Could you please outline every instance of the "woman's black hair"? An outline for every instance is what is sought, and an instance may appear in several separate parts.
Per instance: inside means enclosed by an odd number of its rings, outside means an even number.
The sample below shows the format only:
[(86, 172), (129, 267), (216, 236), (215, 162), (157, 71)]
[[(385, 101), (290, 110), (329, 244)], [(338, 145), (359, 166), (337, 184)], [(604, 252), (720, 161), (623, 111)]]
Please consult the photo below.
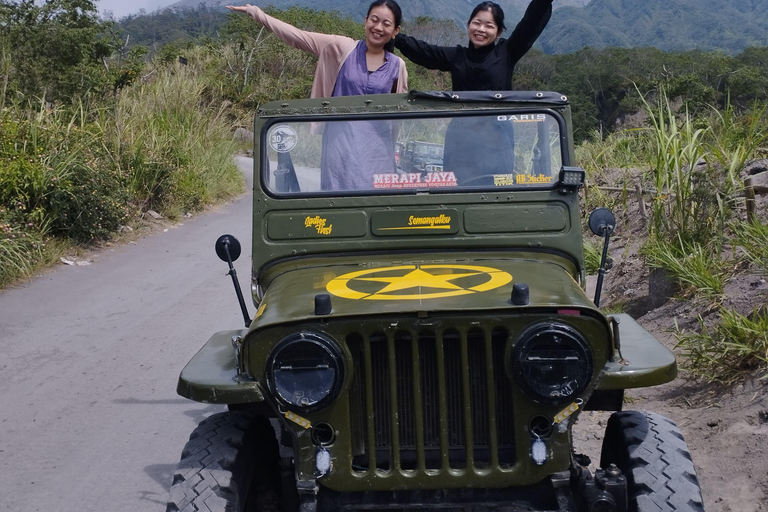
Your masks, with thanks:
[(394, 16), (395, 20), (395, 27), (401, 26), (402, 16), (402, 11), (399, 5), (396, 1), (392, 0), (375, 0), (369, 7), (368, 12), (367, 10), (366, 18), (368, 17), (374, 8), (382, 6), (389, 8), (392, 12)]
[(491, 1), (483, 1), (474, 8), (469, 19), (468, 26), (479, 11), (490, 11), (493, 17), (494, 21), (498, 28), (499, 33), (503, 32), (506, 28), (504, 21), (504, 13), (499, 4)]
[[(382, 6), (387, 7), (394, 15), (394, 23), (396, 28), (401, 26), (402, 18), (402, 11), (398, 3), (394, 0), (375, 0), (369, 7), (366, 15), (366, 19), (368, 17), (374, 8)], [(394, 52), (394, 40), (390, 40), (384, 47), (385, 51)]]

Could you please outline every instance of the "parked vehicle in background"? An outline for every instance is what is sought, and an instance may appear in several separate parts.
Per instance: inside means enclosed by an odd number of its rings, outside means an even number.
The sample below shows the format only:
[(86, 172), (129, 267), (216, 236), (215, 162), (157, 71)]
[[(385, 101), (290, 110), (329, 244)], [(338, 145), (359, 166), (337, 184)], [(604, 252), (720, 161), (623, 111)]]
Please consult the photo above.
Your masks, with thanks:
[(438, 172), (442, 171), (443, 159), (443, 144), (434, 143), (419, 141), (408, 141), (403, 144), (400, 144), (401, 148), (399, 163), (399, 167), (405, 172)]

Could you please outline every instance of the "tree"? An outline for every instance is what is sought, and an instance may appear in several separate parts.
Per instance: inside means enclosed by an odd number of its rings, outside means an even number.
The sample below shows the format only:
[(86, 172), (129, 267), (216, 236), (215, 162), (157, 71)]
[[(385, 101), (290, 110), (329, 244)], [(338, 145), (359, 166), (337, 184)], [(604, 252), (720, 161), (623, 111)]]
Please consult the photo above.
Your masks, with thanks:
[(102, 59), (111, 54), (111, 49), (106, 39), (102, 38), (104, 24), (98, 19), (97, 10), (93, 0), (48, 0), (42, 5), (36, 5), (35, 0), (22, 0), (18, 2), (0, 0), (0, 43), (4, 66), (0, 66), (0, 71), (7, 69), (6, 75), (9, 91), (25, 98), (44, 98), (48, 101), (66, 102), (95, 90), (100, 90), (106, 82), (106, 73), (102, 66)]

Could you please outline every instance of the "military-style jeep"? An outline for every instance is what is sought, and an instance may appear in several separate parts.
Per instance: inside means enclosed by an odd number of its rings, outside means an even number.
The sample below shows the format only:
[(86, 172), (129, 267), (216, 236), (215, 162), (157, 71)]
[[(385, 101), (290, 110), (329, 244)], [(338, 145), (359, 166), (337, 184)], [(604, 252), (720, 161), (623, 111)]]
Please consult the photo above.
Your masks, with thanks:
[[(215, 243), (218, 256), (228, 262), (247, 328), (215, 333), (179, 375), (178, 394), (198, 402), (227, 405), (228, 410), (206, 418), (192, 434), (174, 476), (167, 510), (258, 511), (414, 510), (429, 509), (536, 511), (702, 511), (701, 493), (687, 447), (676, 425), (659, 414), (622, 410), (624, 389), (669, 383), (677, 374), (674, 355), (626, 314), (607, 315), (598, 308), (604, 269), (601, 265), (595, 297), (587, 296), (579, 192), (585, 172), (575, 165), (569, 105), (564, 95), (548, 92), (412, 93), (405, 95), (358, 96), (268, 103), (259, 109), (255, 124), (252, 256), (252, 295), (257, 311), (248, 315), (232, 264), (242, 251), (236, 238), (225, 234)], [(571, 428), (584, 410), (610, 410), (598, 469), (591, 470), (588, 454), (574, 453)], [(410, 140), (444, 145), (443, 169), (431, 173), (397, 171), (394, 147)], [(616, 221), (608, 210), (598, 209), (589, 218), (589, 227), (607, 243)]]
[(442, 171), (443, 158), (444, 148), (442, 144), (420, 141), (408, 141), (404, 144), (400, 143), (397, 147), (401, 150), (395, 154), (399, 156), (397, 163), (399, 168), (405, 172), (437, 172)]

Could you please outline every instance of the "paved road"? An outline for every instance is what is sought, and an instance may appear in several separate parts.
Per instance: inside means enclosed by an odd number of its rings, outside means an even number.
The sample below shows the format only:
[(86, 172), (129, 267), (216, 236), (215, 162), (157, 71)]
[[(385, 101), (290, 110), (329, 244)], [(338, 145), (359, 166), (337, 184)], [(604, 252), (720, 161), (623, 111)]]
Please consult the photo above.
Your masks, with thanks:
[[(243, 243), (243, 257), (235, 264), (245, 295), (249, 297), (251, 194), (247, 194), (235, 202), (156, 235), (98, 253), (91, 266), (63, 266), (20, 287), (0, 293), (0, 511), (90, 512), (164, 511), (171, 476), (188, 436), (203, 417), (224, 408), (195, 403), (176, 396), (175, 389), (179, 371), (214, 331), (240, 327), (243, 323), (226, 265), (216, 258), (212, 245), (222, 233), (233, 233)], [(251, 159), (239, 159), (242, 168), (250, 173)]]

